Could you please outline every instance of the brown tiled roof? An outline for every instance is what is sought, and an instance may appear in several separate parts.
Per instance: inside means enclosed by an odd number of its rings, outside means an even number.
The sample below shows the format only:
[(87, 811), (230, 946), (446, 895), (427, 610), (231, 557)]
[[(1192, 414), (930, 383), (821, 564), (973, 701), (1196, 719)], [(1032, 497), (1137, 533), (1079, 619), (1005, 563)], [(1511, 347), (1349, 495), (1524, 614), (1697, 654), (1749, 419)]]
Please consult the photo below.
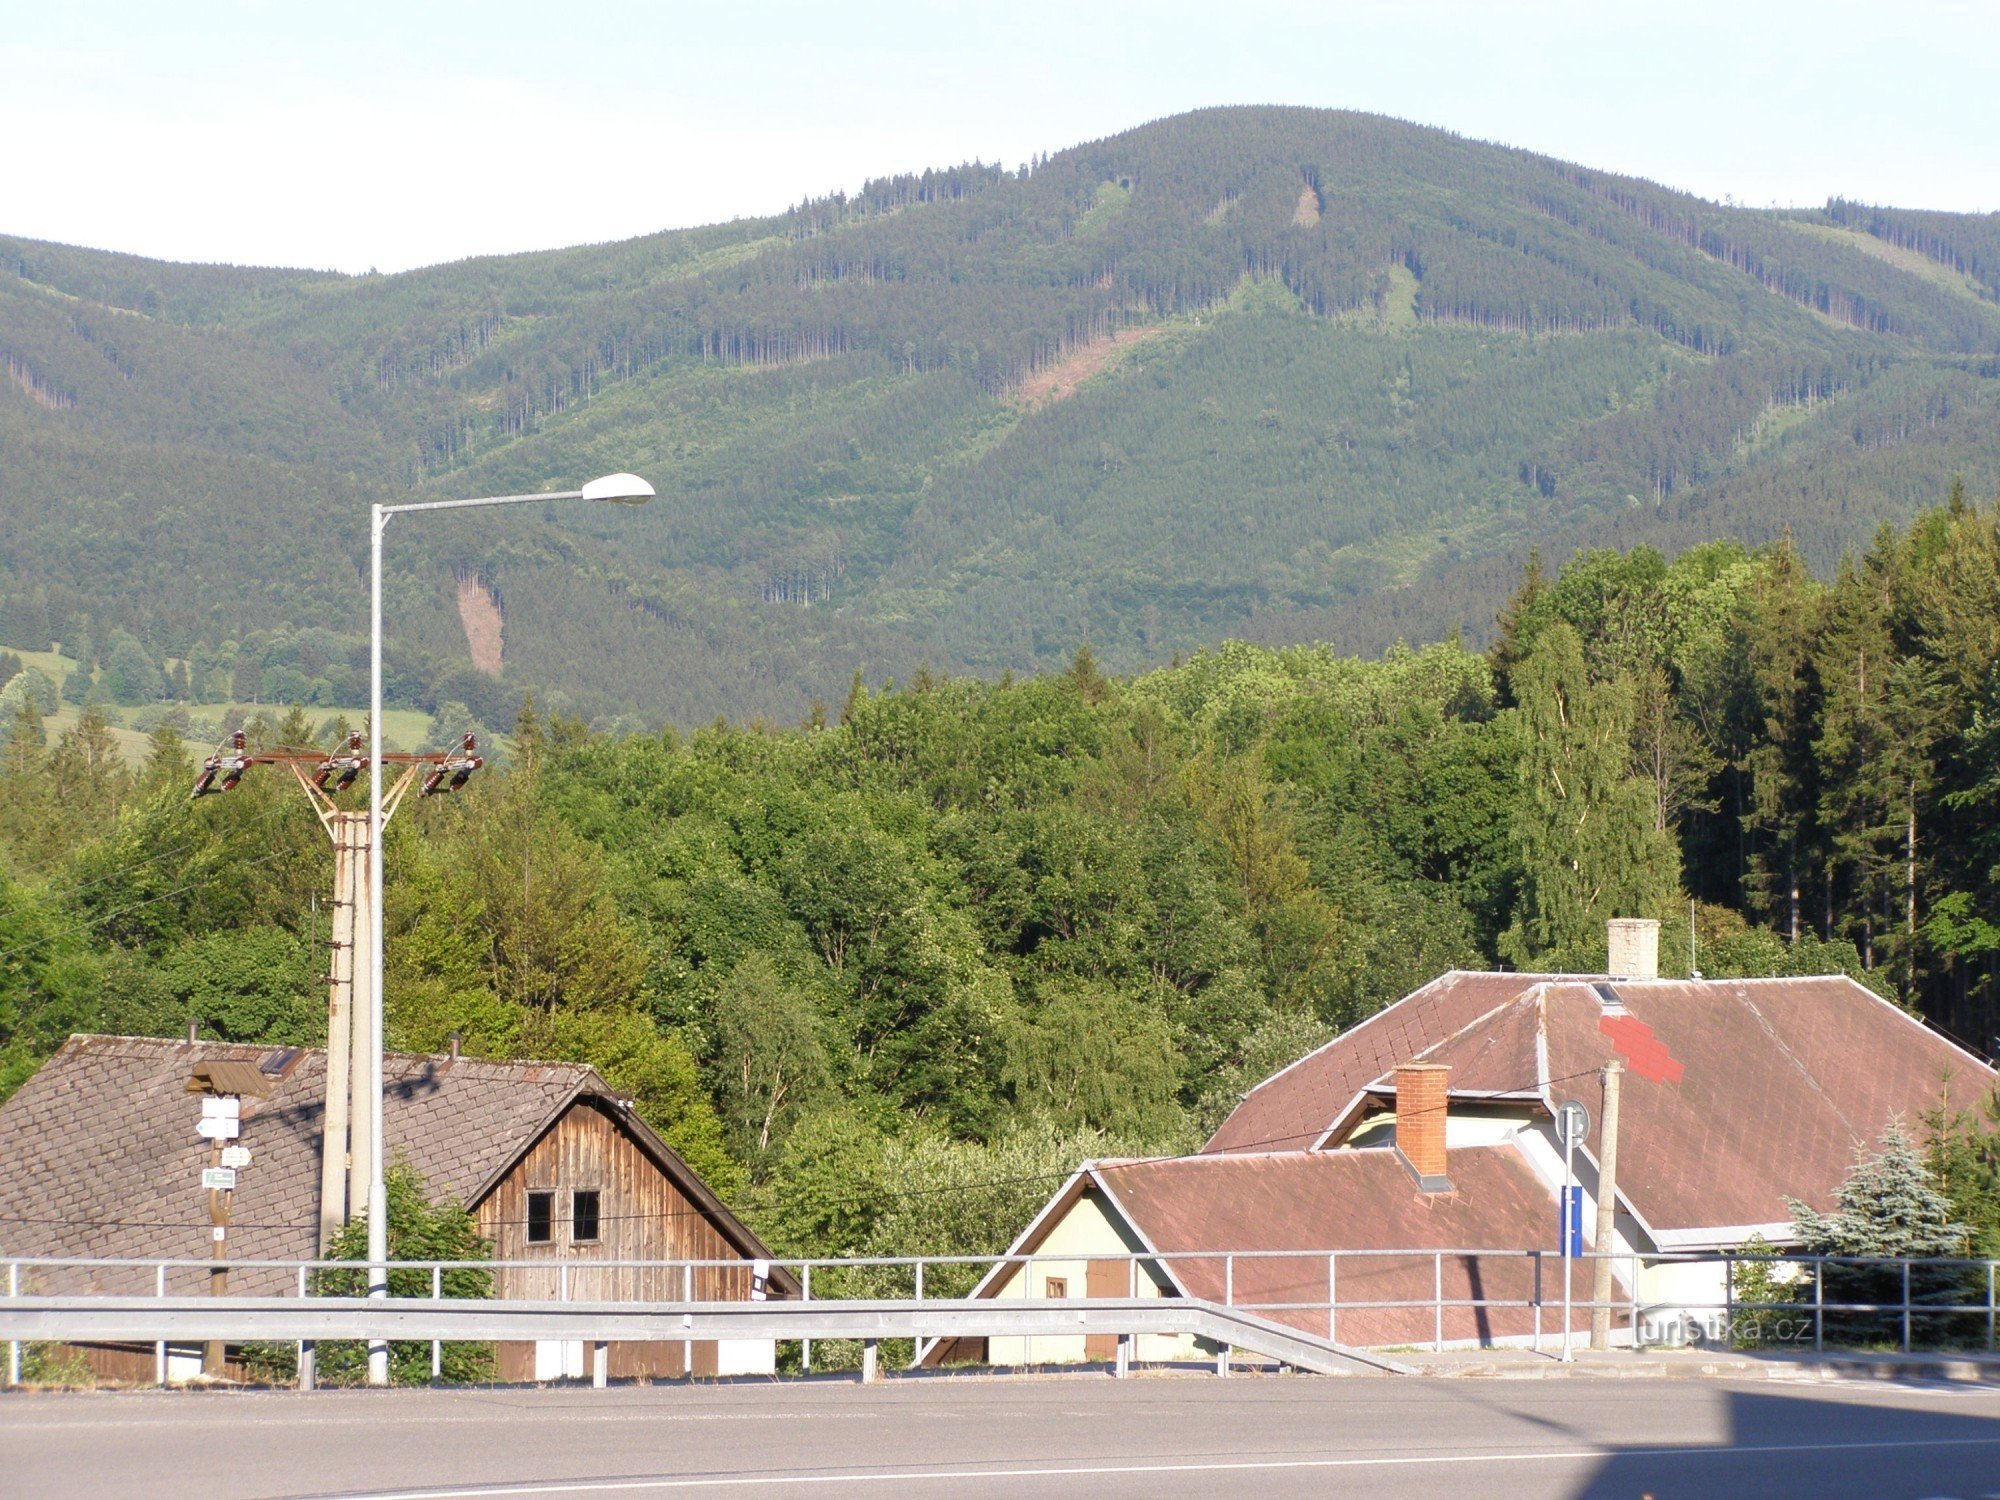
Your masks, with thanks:
[[(205, 1257), (211, 1252), (207, 1200), (198, 1183), (209, 1147), (195, 1132), (201, 1102), (185, 1090), (194, 1063), (223, 1061), (277, 1067), (293, 1049), (124, 1037), (75, 1036), (0, 1108), (0, 1253), (101, 1257)], [(432, 1197), (454, 1196), (471, 1208), (573, 1097), (616, 1097), (587, 1065), (390, 1053), (385, 1061), (385, 1139), (388, 1151), (420, 1172)], [(304, 1259), (315, 1255), (326, 1055), (309, 1049), (293, 1055), (266, 1099), (243, 1098), (241, 1143), (253, 1152), (234, 1193), (230, 1254), (248, 1259)], [(726, 1222), (725, 1235), (768, 1255), (686, 1167), (636, 1118), (626, 1126), (689, 1196)], [(284, 1273), (244, 1271), (232, 1277), (232, 1291), (285, 1290), (263, 1285)], [(151, 1291), (150, 1273), (126, 1272), (131, 1286), (104, 1284), (101, 1290)]]
[(1922, 1111), (1941, 1105), (1956, 1110), (1973, 1107), (1993, 1090), (1997, 1076), (1989, 1066), (1843, 975), (1823, 978), (1626, 982), (1611, 986), (1626, 1015), (1608, 1014), (1602, 994), (1588, 984), (1551, 984), (1543, 999), (1553, 1097), (1577, 1096), (1593, 1111), (1590, 1153), (1597, 1154), (1602, 1089), (1596, 1073), (1613, 1054), (1624, 1060), (1618, 1169), (1621, 1194), (1653, 1230), (1667, 1232), (1780, 1223), (1788, 1219), (1787, 1197), (1828, 1209), (1858, 1149), (1873, 1149), (1887, 1123), (1900, 1116), (1914, 1129)]
[[(1513, 1146), (1503, 1144), (1455, 1149), (1449, 1157), (1450, 1193), (1422, 1193), (1390, 1149), (1212, 1155), (1133, 1163), (1095, 1163), (1089, 1174), (1153, 1251), (1266, 1250), (1303, 1252), (1295, 1257), (1237, 1259), (1232, 1272), (1237, 1304), (1325, 1303), (1329, 1251), (1554, 1247), (1556, 1203), (1550, 1188)], [(1428, 1343), (1436, 1333), (1431, 1302), (1438, 1268), (1429, 1252), (1406, 1255), (1340, 1258), (1335, 1268), (1341, 1310), (1335, 1332), (1342, 1343), (1375, 1347)], [(1443, 1294), (1448, 1301), (1480, 1298), (1527, 1302), (1535, 1295), (1535, 1264), (1520, 1256), (1443, 1255)], [(1445, 1309), (1443, 1338), (1457, 1342), (1529, 1335), (1535, 1324), (1531, 1307)], [(1227, 1272), (1220, 1256), (1168, 1263), (1188, 1295), (1223, 1301)], [(1561, 1331), (1559, 1264), (1551, 1254), (1545, 1266), (1543, 1329)], [(1263, 1315), (1323, 1336), (1329, 1331), (1324, 1309), (1273, 1307)], [(1420, 1307), (1361, 1309), (1351, 1303), (1410, 1302)]]
[(1254, 1090), (1204, 1149), (1211, 1154), (1267, 1136), (1300, 1146), (1316, 1140), (1360, 1090), (1386, 1091), (1396, 1062), (1420, 1059), (1451, 1064), (1454, 1096), (1533, 1089), (1551, 1103), (1575, 1096), (1601, 1121), (1600, 1068), (1615, 1054), (1625, 1062), (1620, 1153), (1620, 1196), (1653, 1230), (1668, 1234), (1784, 1223), (1789, 1197), (1827, 1208), (1859, 1148), (1872, 1147), (1889, 1121), (1939, 1106), (1966, 1109), (1994, 1090), (1996, 1075), (1986, 1064), (1846, 977), (1640, 982), (1451, 974), (1343, 1035)]
[(1203, 1148), (1204, 1153), (1295, 1150), (1309, 1148), (1364, 1086), (1516, 997), (1536, 982), (1533, 976), (1452, 971), (1344, 1033), (1253, 1089)]

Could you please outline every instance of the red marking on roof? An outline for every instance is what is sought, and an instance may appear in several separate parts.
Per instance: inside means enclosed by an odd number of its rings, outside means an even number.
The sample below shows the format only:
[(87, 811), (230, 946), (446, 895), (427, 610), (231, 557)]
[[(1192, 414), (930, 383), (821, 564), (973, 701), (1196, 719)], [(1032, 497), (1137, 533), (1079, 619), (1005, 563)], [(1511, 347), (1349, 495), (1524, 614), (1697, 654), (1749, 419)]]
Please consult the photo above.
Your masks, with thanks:
[(1684, 1069), (1646, 1023), (1633, 1014), (1601, 1016), (1598, 1023), (1598, 1030), (1611, 1040), (1615, 1050), (1627, 1059), (1635, 1073), (1655, 1083), (1679, 1083), (1684, 1075)]

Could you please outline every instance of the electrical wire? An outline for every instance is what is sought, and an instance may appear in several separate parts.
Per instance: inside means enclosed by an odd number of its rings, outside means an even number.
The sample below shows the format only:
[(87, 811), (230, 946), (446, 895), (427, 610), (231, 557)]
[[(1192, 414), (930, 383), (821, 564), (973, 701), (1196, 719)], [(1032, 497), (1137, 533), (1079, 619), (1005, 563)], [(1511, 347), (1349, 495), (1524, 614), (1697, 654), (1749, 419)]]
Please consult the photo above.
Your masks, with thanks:
[[(929, 1188), (915, 1188), (884, 1191), (857, 1185), (851, 1197), (836, 1200), (835, 1206), (847, 1207), (869, 1202), (899, 1201), (968, 1194), (981, 1190), (1035, 1183), (1062, 1183), (1074, 1176), (1077, 1169), (1011, 1175)], [(209, 1219), (178, 1221), (63, 1219), (43, 1219), (0, 1215), (0, 1223), (87, 1228), (210, 1228)], [(711, 1219), (709, 1212), (695, 1208), (634, 1213), (599, 1213), (599, 1223), (636, 1222), (665, 1222), (684, 1218)], [(1257, 1148), (1303, 1139), (1318, 1139), (1329, 1125), (1312, 1130), (1264, 1137), (1237, 1146), (1196, 1155), (1220, 1158)], [(317, 1230), (317, 1219), (309, 1222), (236, 1222), (231, 1228), (277, 1231)], [(1150, 1156), (1115, 1159), (1117, 1168), (1148, 1166), (1192, 1159), (1186, 1156)], [(1540, 1087), (1597, 1075), (1601, 1070), (1592, 1068), (1529, 1083), (1523, 1087)], [(488, 1220), (490, 1228), (526, 1227), (529, 1218)], [(1481, 1093), (1517, 1093), (1521, 1090), (1485, 1091)], [(1448, 1109), (1449, 1101), (1435, 1109)]]
[[(16, 958), (66, 937), (90, 930), (146, 907), (202, 888), (207, 882), (191, 882), (79, 923), (59, 929), (33, 941), (0, 951), (0, 962)], [(236, 862), (233, 867), (237, 869), (254, 868), (278, 859), (289, 857), (292, 851), (279, 849), (256, 858)]]
[[(72, 886), (56, 884), (56, 888), (64, 899), (73, 900), (84, 893), (169, 859), (194, 852), (212, 843), (214, 839), (196, 839), (175, 849), (166, 850), (125, 866), (114, 869), (81, 884)], [(279, 817), (289, 815), (292, 810), (288, 804), (277, 804), (252, 818), (221, 832), (224, 841), (240, 833), (255, 832)]]

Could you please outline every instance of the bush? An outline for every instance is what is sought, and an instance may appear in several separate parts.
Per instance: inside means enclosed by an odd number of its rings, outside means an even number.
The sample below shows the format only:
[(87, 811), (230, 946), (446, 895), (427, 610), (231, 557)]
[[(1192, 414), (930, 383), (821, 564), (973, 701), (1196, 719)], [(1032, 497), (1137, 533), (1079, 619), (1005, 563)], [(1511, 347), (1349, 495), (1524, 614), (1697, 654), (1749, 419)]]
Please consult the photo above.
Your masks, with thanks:
[[(387, 1170), (385, 1185), (389, 1213), (388, 1254), (392, 1261), (478, 1260), (492, 1256), (491, 1243), (478, 1235), (471, 1214), (452, 1198), (433, 1203), (426, 1196), (422, 1177), (400, 1161)], [(446, 1384), (491, 1382), (495, 1375), (495, 1348), (487, 1342), (446, 1342), (442, 1347), (439, 1378)], [(328, 1341), (316, 1346), (317, 1379), (327, 1384), (358, 1384), (366, 1377), (367, 1347), (359, 1341)], [(430, 1383), (430, 1344), (426, 1341), (392, 1341), (390, 1347), (391, 1382), (404, 1386)], [(245, 1361), (255, 1377), (286, 1382), (296, 1376), (296, 1353), (291, 1344), (255, 1344), (245, 1348)], [(481, 1267), (444, 1270), (441, 1289), (446, 1298), (484, 1299), (494, 1296), (494, 1273)], [(314, 1274), (310, 1291), (317, 1296), (361, 1297), (368, 1291), (366, 1266), (355, 1270), (325, 1269)], [(357, 1218), (342, 1228), (328, 1252), (326, 1259), (363, 1262), (367, 1259), (367, 1219)], [(428, 1268), (391, 1269), (388, 1288), (391, 1297), (429, 1297), (432, 1283)]]

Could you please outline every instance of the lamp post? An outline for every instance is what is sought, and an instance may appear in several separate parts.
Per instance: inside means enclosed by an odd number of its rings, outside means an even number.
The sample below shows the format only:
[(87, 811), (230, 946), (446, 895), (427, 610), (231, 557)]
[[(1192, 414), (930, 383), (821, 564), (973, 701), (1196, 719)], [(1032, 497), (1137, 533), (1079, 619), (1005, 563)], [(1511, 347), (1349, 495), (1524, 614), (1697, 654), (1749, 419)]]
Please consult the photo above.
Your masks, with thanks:
[[(373, 506), (371, 512), (371, 599), (370, 772), (368, 874), (369, 896), (368, 942), (372, 979), (368, 1020), (367, 1070), (371, 1158), (366, 1208), (370, 1298), (387, 1298), (387, 1227), (384, 1134), (384, 972), (382, 726), (382, 552), (384, 531), (393, 516), (408, 513), (453, 510), (575, 499), (641, 505), (655, 496), (654, 488), (639, 476), (620, 472), (597, 478), (575, 491)], [(388, 1342), (371, 1339), (368, 1356), (368, 1384), (389, 1384)]]

